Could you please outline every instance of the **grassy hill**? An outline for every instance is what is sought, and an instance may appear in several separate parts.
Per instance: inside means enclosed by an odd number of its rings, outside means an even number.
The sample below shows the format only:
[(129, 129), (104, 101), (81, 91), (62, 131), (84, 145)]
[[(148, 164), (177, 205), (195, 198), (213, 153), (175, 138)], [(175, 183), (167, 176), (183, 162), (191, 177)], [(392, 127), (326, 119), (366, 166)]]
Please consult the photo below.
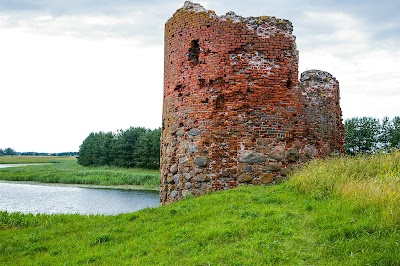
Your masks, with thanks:
[(220, 265), (400, 265), (400, 151), (389, 155), (383, 155), (337, 158), (321, 161), (314, 161), (292, 176), (290, 180), (278, 186), (243, 186), (233, 190), (214, 193), (198, 198), (189, 198), (171, 205), (117, 216), (33, 215), (11, 214), (0, 211), (0, 265)]

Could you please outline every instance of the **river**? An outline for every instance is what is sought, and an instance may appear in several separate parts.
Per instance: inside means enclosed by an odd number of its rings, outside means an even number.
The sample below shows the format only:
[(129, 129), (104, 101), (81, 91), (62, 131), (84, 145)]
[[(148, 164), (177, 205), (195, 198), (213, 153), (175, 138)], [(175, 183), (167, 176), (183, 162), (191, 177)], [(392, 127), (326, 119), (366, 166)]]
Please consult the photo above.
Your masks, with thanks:
[(149, 207), (154, 207), (159, 206), (159, 194), (155, 191), (127, 190), (88, 188), (75, 187), (73, 186), (64, 186), (49, 184), (29, 184), (17, 182), (12, 182), (0, 181), (0, 211), (17, 212), (38, 214), (39, 213), (53, 214), (58, 213), (71, 214), (75, 213), (82, 214), (97, 214), (112, 215), (132, 212)]
[[(32, 165), (37, 165), (37, 163), (35, 164), (0, 164), (0, 168), (4, 168), (17, 167)], [(45, 164), (47, 164), (46, 162)]]

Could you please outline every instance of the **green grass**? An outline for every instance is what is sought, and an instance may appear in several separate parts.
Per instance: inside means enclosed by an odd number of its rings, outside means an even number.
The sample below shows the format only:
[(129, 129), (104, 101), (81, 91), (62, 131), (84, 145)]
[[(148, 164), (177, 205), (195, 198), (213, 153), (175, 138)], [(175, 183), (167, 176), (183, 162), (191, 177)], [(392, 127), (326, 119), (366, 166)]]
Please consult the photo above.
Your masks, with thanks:
[(334, 158), (327, 160), (316, 160), (311, 162), (308, 166), (297, 173), (291, 180), (290, 185), (301, 192), (313, 195), (317, 197), (336, 196), (342, 197), (353, 204), (360, 206), (360, 208), (378, 209), (382, 217), (388, 224), (396, 223), (400, 224), (400, 150), (389, 154), (382, 154), (370, 156), (360, 156), (354, 157)]
[(58, 163), (68, 161), (76, 161), (76, 158), (72, 156), (0, 156), (0, 164), (11, 164), (42, 163)]
[(379, 155), (370, 157), (342, 158), (313, 162), (294, 174), (289, 181), (277, 186), (243, 186), (232, 190), (214, 193), (198, 198), (188, 198), (172, 205), (114, 216), (48, 215), (26, 215), (0, 212), (0, 265), (217, 265), (400, 265), (400, 214), (395, 208), (399, 201), (395, 200), (400, 190), (399, 152), (389, 155)]
[(111, 186), (124, 186), (128, 188), (135, 186), (148, 189), (158, 189), (159, 185), (159, 170), (131, 169), (112, 167), (85, 167), (80, 165), (74, 160), (62, 160), (52, 164), (46, 164), (32, 165), (20, 167), (4, 168), (0, 168), (0, 180), (15, 181), (32, 181), (48, 183), (81, 184), (88, 185)]

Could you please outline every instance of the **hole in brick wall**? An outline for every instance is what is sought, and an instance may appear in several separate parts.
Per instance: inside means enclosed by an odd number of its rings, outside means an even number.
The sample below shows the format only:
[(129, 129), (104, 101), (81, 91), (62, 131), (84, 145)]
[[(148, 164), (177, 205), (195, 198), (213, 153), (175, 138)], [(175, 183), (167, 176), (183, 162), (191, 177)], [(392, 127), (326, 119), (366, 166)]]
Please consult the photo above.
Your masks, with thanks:
[(289, 78), (287, 81), (287, 88), (290, 89), (292, 84), (292, 82)]
[(200, 102), (204, 103), (208, 103), (209, 101), (209, 99), (207, 98), (204, 99)]
[(216, 108), (218, 109), (222, 109), (224, 105), (224, 97), (222, 96), (218, 96), (216, 100)]
[(192, 65), (193, 66), (197, 65), (199, 62), (199, 57), (200, 51), (199, 40), (192, 40), (191, 42), (191, 46), (189, 49), (188, 58)]
[(181, 121), (179, 124), (179, 127), (183, 127), (184, 125)]
[(206, 80), (204, 79), (199, 79), (198, 82), (199, 80), (199, 84), (201, 87), (205, 87), (206, 85)]
[(178, 97), (182, 97), (183, 95), (184, 94), (180, 93), (179, 92)]
[(174, 91), (181, 91), (183, 86), (181, 85), (183, 84), (179, 84), (175, 86), (177, 87), (174, 88)]
[(173, 38), (174, 37), (174, 33), (171, 37)]
[(212, 86), (218, 84), (225, 84), (225, 82), (223, 78), (221, 77), (219, 77), (213, 80), (210, 80), (210, 85)]

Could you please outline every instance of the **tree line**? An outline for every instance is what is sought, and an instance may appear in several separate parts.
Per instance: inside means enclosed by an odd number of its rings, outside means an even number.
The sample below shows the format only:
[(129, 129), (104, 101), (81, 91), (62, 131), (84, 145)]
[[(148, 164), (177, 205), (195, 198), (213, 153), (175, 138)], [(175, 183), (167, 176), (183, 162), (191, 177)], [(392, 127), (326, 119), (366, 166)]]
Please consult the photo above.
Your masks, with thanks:
[[(87, 166), (97, 166), (106, 165), (130, 168), (135, 167), (153, 169), (159, 169), (159, 163), (161, 128), (152, 130), (141, 127), (132, 127), (126, 130), (120, 130), (116, 133), (110, 132), (104, 132), (90, 133), (80, 146), (79, 152), (48, 153), (28, 152), (16, 152), (13, 148), (0, 149), (0, 156), (11, 156), (18, 155), (41, 156), (45, 155), (60, 156), (74, 156), (78, 155), (78, 163)], [(363, 153), (368, 154), (379, 152), (390, 152), (395, 149), (400, 149), (400, 117), (397, 116), (392, 119), (386, 117), (381, 120), (371, 117), (356, 117), (345, 120), (344, 126), (345, 148), (345, 153), (351, 155)]]
[(18, 152), (11, 148), (8, 148), (4, 149), (0, 148), (0, 156), (77, 156), (78, 154), (78, 152), (67, 152), (53, 153), (35, 152)]
[(391, 152), (392, 150), (400, 148), (400, 117), (394, 117), (392, 120), (386, 117), (381, 120), (370, 117), (354, 117), (356, 118), (347, 119), (344, 124), (345, 132), (345, 153), (352, 155), (363, 153), (366, 154), (370, 154), (380, 152)]
[(79, 149), (78, 158), (78, 163), (85, 166), (100, 166), (105, 165), (129, 168), (137, 168), (158, 169), (160, 165), (159, 163), (160, 157), (160, 142), (161, 130), (160, 128), (152, 130), (141, 127), (132, 127), (126, 130), (120, 130), (116, 133), (110, 132), (104, 132), (90, 133), (88, 137), (84, 140)]
[(14, 149), (10, 148), (5, 148), (4, 150), (0, 148), (0, 156), (12, 156), (17, 155), (17, 153)]

